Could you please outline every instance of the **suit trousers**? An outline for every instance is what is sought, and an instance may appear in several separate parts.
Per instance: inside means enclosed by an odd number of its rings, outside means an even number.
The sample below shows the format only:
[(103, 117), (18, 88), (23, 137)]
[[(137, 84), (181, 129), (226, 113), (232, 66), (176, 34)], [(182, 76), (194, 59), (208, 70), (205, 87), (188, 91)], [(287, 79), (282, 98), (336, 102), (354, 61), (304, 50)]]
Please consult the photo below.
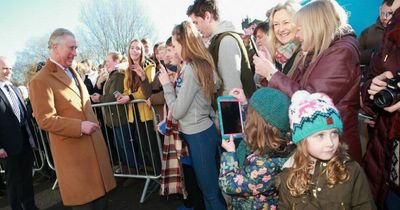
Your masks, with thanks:
[(6, 176), (8, 199), (12, 210), (36, 210), (37, 208), (35, 205), (34, 197), (33, 184), (32, 170), (33, 162), (33, 152), (30, 146), (28, 139), (28, 135), (26, 132), (25, 127), (21, 127), (21, 132), (23, 132), (25, 139), (21, 153), (17, 155), (11, 155), (5, 158), (6, 172)]

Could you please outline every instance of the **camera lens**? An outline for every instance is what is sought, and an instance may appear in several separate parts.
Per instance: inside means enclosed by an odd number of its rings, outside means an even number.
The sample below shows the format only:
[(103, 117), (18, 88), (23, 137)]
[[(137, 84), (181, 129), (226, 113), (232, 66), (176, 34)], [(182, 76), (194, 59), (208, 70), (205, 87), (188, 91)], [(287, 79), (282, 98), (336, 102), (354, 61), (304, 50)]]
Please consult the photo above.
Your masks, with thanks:
[(394, 98), (390, 90), (385, 89), (377, 93), (374, 97), (374, 101), (375, 105), (381, 108), (387, 107), (388, 106), (392, 104)]

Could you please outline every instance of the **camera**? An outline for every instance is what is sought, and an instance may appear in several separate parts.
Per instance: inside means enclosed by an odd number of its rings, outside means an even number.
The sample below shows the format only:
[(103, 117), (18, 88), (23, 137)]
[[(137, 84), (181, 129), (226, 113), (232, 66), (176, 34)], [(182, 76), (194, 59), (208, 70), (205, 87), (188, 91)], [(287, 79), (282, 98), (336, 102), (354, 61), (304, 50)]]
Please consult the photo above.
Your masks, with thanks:
[(374, 99), (374, 104), (379, 107), (382, 108), (393, 105), (399, 101), (400, 101), (400, 89), (397, 84), (400, 82), (400, 70), (398, 70), (397, 73), (394, 78), (387, 80), (387, 87), (384, 89), (375, 94)]

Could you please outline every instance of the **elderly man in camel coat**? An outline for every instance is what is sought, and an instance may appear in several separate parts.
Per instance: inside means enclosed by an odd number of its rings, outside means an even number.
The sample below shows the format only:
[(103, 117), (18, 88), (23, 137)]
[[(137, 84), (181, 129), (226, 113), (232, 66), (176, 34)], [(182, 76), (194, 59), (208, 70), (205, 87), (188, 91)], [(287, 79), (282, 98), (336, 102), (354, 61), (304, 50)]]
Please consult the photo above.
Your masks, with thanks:
[(29, 82), (29, 94), (33, 109), (33, 113), (41, 129), (49, 132), (51, 150), (55, 164), (61, 195), (64, 205), (71, 206), (75, 209), (106, 209), (107, 203), (106, 194), (116, 186), (111, 167), (107, 148), (95, 115), (92, 109), (90, 99), (84, 83), (75, 71), (70, 67), (75, 56), (77, 45), (74, 35), (66, 29), (56, 29), (52, 34), (49, 40), (50, 56), (42, 70)]

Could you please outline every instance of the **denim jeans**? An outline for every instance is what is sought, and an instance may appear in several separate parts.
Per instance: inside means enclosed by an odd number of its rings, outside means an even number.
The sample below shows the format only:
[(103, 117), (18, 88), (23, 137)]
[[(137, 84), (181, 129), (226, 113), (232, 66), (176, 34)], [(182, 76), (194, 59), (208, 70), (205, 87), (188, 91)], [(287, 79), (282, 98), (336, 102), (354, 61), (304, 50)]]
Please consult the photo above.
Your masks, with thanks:
[(221, 193), (218, 183), (218, 175), (219, 173), (217, 167), (218, 148), (221, 141), (215, 126), (214, 123), (210, 128), (195, 134), (187, 134), (181, 133), (181, 137), (188, 143), (190, 155), (192, 159), (192, 166), (194, 169), (197, 181), (200, 188), (203, 194), (204, 200), (205, 205), (207, 210), (221, 210), (226, 209), (226, 205)]
[(114, 131), (116, 140), (116, 146), (118, 151), (119, 157), (119, 159), (122, 163), (127, 165), (128, 167), (133, 168), (136, 166), (136, 156), (134, 148), (135, 146), (132, 144), (134, 140), (134, 135), (132, 131), (130, 133), (130, 125), (126, 124), (128, 125), (123, 125), (119, 127), (114, 127)]

